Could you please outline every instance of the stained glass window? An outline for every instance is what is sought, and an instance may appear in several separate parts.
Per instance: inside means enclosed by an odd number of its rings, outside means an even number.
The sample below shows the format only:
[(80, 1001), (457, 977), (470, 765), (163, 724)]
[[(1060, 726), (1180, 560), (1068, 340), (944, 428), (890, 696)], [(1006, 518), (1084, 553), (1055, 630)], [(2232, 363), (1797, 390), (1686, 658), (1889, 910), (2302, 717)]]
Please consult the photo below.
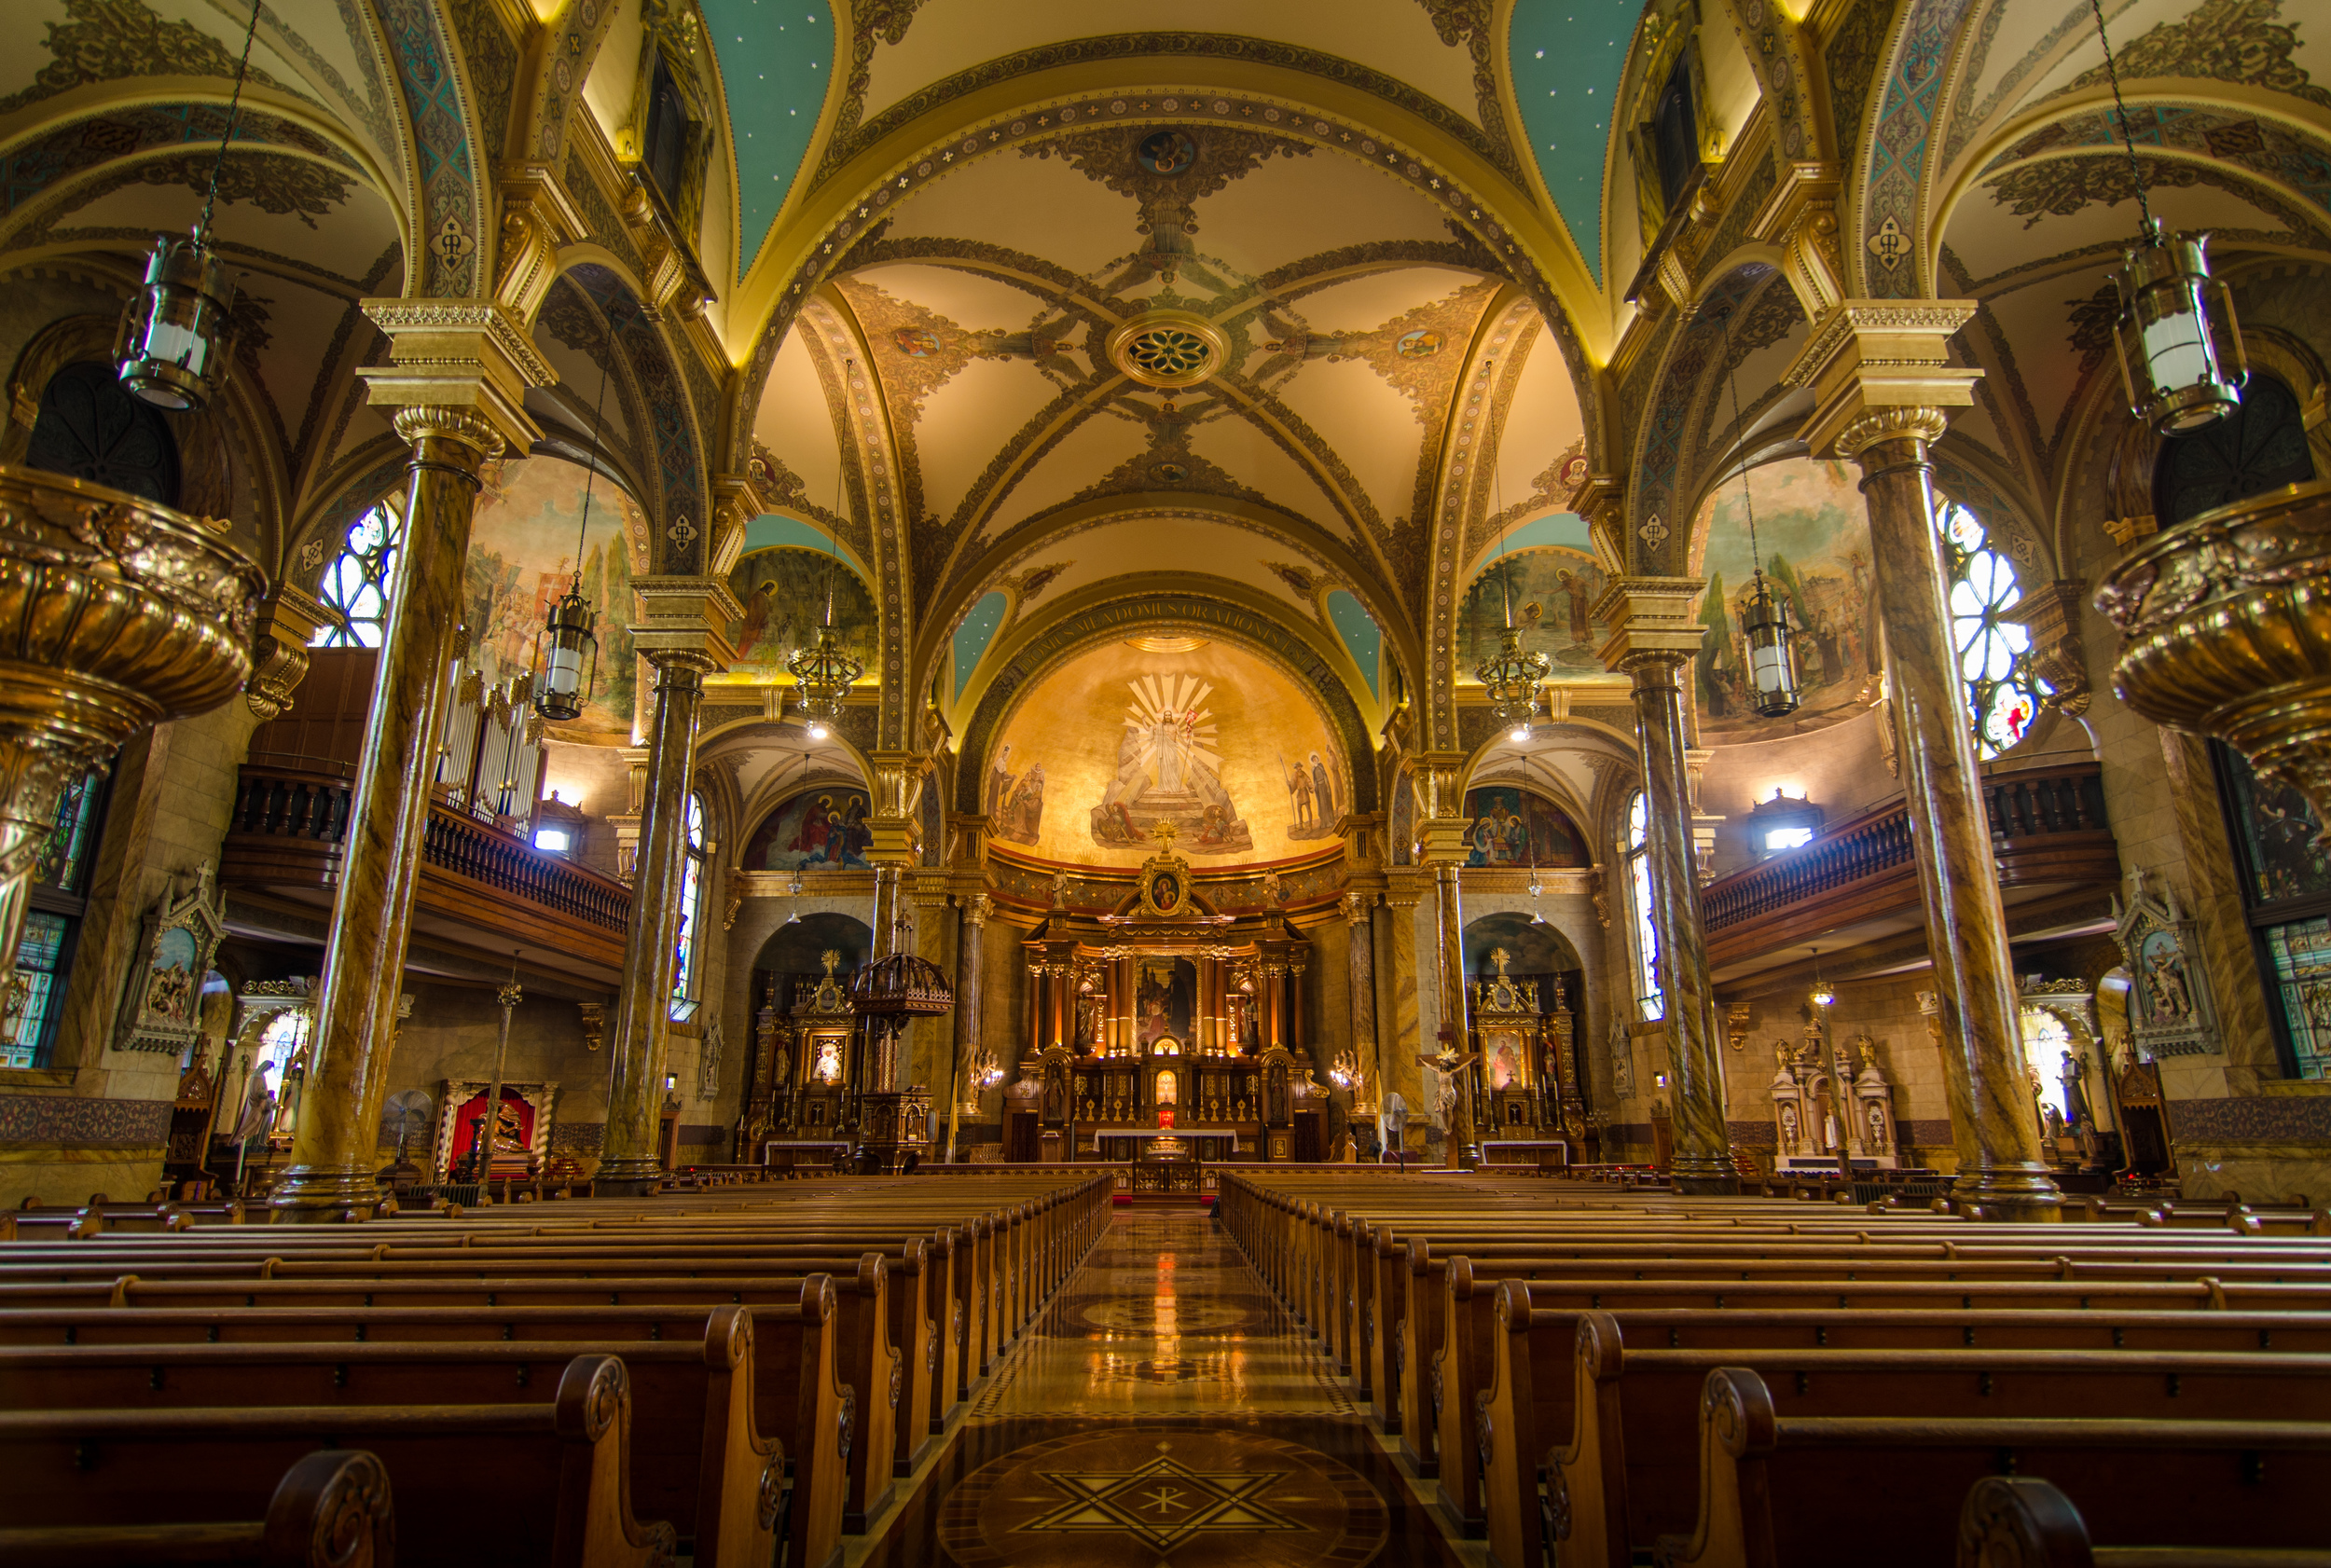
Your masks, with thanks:
[(2074, 1120), (2062, 1080), (2062, 1056), (2074, 1047), (2069, 1030), (2061, 1018), (2046, 1009), (2027, 1007), (2021, 1011), (2021, 1035), (2026, 1062), (2040, 1103), (2053, 1107), (2067, 1125)]
[(394, 502), (385, 500), (366, 511), (349, 529), (342, 551), (328, 566), (318, 585), (317, 597), (326, 612), (327, 621), (311, 640), (311, 646), (379, 648), (382, 641), (386, 612), (401, 552), (402, 516)]
[(695, 959), (703, 870), (707, 857), (706, 815), (701, 795), (693, 792), (686, 797), (679, 926), (673, 974), (672, 997), (676, 1002), (693, 997), (696, 991)]
[(2031, 636), (2027, 628), (2002, 616), (2023, 597), (2012, 562), (1991, 545), (1986, 529), (1974, 512), (1960, 502), (1944, 501), (1939, 521), (1952, 573), (1950, 602), (1952, 639), (1967, 699), (1978, 759), (1991, 760), (2022, 741), (2036, 715), (2041, 684), (2030, 670)]
[(2316, 918), (2269, 927), (2262, 933), (2292, 1054), (2295, 1078), (2318, 1080), (2331, 1078), (2331, 919)]
[(18, 953), (16, 972), (5, 986), (5, 997), (0, 997), (0, 1067), (29, 1068), (43, 1066), (62, 999), (62, 977), (75, 923), (65, 916), (35, 910), (27, 913)]
[(48, 837), (35, 860), (33, 880), (36, 885), (67, 894), (84, 894), (87, 874), (97, 835), (97, 813), (107, 775), (102, 770), (84, 775), (64, 788)]
[(1638, 791), (1629, 805), (1627, 860), (1641, 1015), (1646, 1022), (1663, 1019), (1663, 997), (1657, 973), (1658, 941), (1651, 915), (1651, 888), (1648, 851), (1648, 797)]

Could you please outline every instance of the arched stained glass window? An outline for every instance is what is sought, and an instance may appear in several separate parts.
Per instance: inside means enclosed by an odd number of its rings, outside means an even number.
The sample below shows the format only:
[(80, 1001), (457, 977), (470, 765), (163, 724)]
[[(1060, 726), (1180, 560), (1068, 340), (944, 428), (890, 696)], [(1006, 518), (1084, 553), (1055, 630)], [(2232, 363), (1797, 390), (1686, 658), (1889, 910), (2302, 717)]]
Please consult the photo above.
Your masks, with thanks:
[(1970, 713), (1978, 759), (1992, 760), (2023, 740), (2034, 720), (2043, 685), (2030, 671), (2031, 634), (2025, 626), (2003, 617), (2023, 596), (2013, 564), (1992, 545), (1980, 518), (1964, 503), (1944, 500), (1939, 523), (1951, 570), (1952, 635)]
[(402, 514), (397, 502), (386, 499), (363, 514), (350, 528), (341, 551), (326, 568), (317, 587), (317, 596), (328, 619), (311, 640), (311, 647), (381, 647), (387, 611), (401, 554)]
[(1663, 1019), (1663, 996), (1658, 980), (1658, 940), (1651, 915), (1651, 891), (1648, 850), (1648, 796), (1637, 791), (1629, 805), (1626, 860), (1641, 1016), (1646, 1022)]

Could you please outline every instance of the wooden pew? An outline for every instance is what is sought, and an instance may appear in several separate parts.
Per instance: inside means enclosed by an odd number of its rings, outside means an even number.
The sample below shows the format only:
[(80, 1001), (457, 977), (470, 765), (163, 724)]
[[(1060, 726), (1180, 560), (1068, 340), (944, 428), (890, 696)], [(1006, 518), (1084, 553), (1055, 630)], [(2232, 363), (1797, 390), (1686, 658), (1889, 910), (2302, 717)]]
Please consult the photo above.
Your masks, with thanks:
[[(392, 1487), (379, 1458), (366, 1451), (326, 1449), (294, 1461), (256, 1518), (179, 1520), (117, 1514), (103, 1524), (0, 1527), (0, 1561), (11, 1568), (152, 1568), (200, 1564), (210, 1568), (393, 1568), (395, 1544)], [(207, 1512), (224, 1513), (249, 1503), (248, 1488), (222, 1477), (222, 1494)]]
[(542, 1403), (119, 1410), (0, 1410), (0, 1513), (15, 1529), (81, 1525), (93, 1519), (178, 1520), (240, 1517), (249, 1506), (237, 1488), (282, 1471), (316, 1450), (353, 1445), (376, 1454), (394, 1488), (399, 1554), (410, 1562), (490, 1561), (520, 1568), (647, 1568), (671, 1561), (676, 1544), (670, 1525), (636, 1520), (628, 1492), (630, 1408), (625, 1365), (613, 1356), (580, 1356), (567, 1366), (550, 1400)]
[(1754, 1370), (1789, 1418), (1898, 1416), (1948, 1421), (2048, 1417), (2069, 1410), (2090, 1422), (2293, 1420), (2321, 1422), (2331, 1437), (2331, 1355), (2253, 1351), (2238, 1353), (2043, 1349), (1772, 1349), (1736, 1345), (1716, 1350), (1627, 1350), (1610, 1315), (1590, 1312), (1579, 1323), (1573, 1431), (1549, 1462), (1548, 1492), (1555, 1514), (1570, 1524), (1562, 1553), (1567, 1568), (1624, 1568), (1660, 1537), (1691, 1530), (1697, 1419), (1709, 1375), (1719, 1368)]
[(507, 1343), (482, 1340), (429, 1342), (169, 1344), (0, 1349), (0, 1402), (22, 1409), (145, 1411), (244, 1404), (260, 1408), (520, 1403), (552, 1383), (577, 1355), (620, 1355), (626, 1371), (632, 1422), (628, 1490), (640, 1511), (670, 1520), (683, 1550), (707, 1564), (760, 1568), (774, 1557), (784, 1492), (784, 1451), (755, 1430), (753, 1321), (744, 1308), (717, 1308), (689, 1337), (658, 1343)]
[(1766, 1382), (1747, 1369), (1720, 1369), (1707, 1377), (1698, 1420), (1699, 1479), (1694, 1529), (1659, 1540), (1654, 1557), (1665, 1568), (1858, 1568), (1877, 1558), (1904, 1568), (1954, 1568), (1962, 1500), (1976, 1482), (2000, 1473), (2044, 1475), (2118, 1543), (2173, 1542), (2201, 1520), (2239, 1520), (2246, 1541), (2268, 1548), (2319, 1548), (2324, 1537), (2323, 1498), (2331, 1483), (2331, 1423), (2273, 1420), (2112, 1421), (2077, 1418), (1781, 1417)]
[(1979, 1479), (1969, 1490), (1957, 1522), (1955, 1568), (1985, 1568), (2013, 1563), (2024, 1568), (2331, 1568), (2331, 1547), (2276, 1547), (2249, 1545), (2249, 1520), (2243, 1516), (2179, 1520), (2174, 1538), (2185, 1545), (2148, 1544), (2098, 1547), (2080, 1510), (2062, 1490), (2041, 1477), (1993, 1477)]

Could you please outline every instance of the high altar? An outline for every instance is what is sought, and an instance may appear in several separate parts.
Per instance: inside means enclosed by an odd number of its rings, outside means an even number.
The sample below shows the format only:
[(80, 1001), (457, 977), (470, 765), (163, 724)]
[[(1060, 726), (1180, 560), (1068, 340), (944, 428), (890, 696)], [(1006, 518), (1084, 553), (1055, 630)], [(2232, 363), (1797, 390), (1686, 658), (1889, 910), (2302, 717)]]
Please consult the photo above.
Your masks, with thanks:
[(1173, 826), (1160, 823), (1160, 851), (1143, 862), (1136, 889), (1109, 914), (1071, 914), (1060, 898), (1024, 947), (1029, 978), (1029, 1031), (1016, 1080), (1006, 1090), (1005, 1159), (1138, 1158), (1160, 1140), (1177, 1140), (1199, 1158), (1314, 1161), (1322, 1158), (1327, 1090), (1317, 1083), (1303, 1022), (1303, 988), (1311, 951), (1275, 901), (1259, 915), (1224, 915), (1193, 890), (1187, 860), (1172, 849)]

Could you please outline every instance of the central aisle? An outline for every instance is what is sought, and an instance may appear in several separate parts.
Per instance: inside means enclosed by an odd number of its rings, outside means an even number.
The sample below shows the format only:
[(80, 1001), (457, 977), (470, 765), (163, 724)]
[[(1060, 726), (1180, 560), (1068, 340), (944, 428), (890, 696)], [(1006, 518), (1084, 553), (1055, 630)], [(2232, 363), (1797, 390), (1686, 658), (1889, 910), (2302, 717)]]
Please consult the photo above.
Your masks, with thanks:
[(1463, 1565), (1430, 1518), (1369, 1433), (1361, 1414), (1220, 1231), (1200, 1212), (1160, 1214), (1122, 1216), (973, 1406), (971, 1415), (866, 1561), (897, 1566), (951, 1561), (986, 1568), (1287, 1568), (1369, 1562)]

